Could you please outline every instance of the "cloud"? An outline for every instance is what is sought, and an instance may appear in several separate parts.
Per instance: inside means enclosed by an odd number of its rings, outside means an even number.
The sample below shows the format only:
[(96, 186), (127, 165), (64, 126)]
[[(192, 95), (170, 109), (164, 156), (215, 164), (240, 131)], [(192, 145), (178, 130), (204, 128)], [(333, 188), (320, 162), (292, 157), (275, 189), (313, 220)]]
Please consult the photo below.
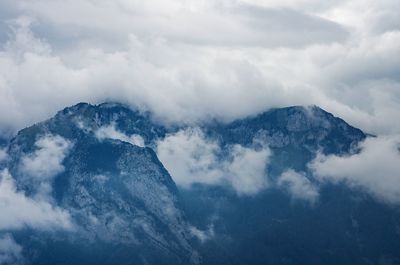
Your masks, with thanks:
[(146, 146), (145, 145), (144, 140), (140, 135), (134, 134), (129, 136), (123, 133), (116, 129), (115, 124), (110, 124), (112, 125), (106, 126), (100, 127), (100, 128), (96, 130), (95, 134), (98, 139), (113, 139), (122, 141), (127, 142), (133, 145), (136, 145), (142, 147)]
[(359, 153), (347, 156), (339, 156), (333, 155), (327, 156), (320, 154), (311, 162), (309, 166), (314, 172), (315, 176), (323, 182), (341, 183), (345, 183), (354, 188), (360, 188), (370, 193), (377, 198), (384, 201), (395, 204), (400, 203), (400, 155), (399, 151), (400, 141), (399, 137), (383, 137), (368, 138), (360, 144), (361, 151)]
[(34, 185), (39, 185), (38, 195), (43, 196), (47, 196), (51, 191), (51, 186), (53, 177), (63, 172), (64, 171), (64, 167), (62, 163), (64, 159), (72, 147), (72, 143), (60, 136), (56, 135), (46, 135), (36, 140), (35, 145), (36, 149), (33, 153), (22, 156), (20, 161), (19, 172), (26, 178), (31, 180)]
[(283, 173), (279, 177), (277, 181), (278, 186), (285, 188), (294, 199), (299, 199), (307, 201), (314, 205), (319, 196), (318, 188), (302, 173), (297, 172), (293, 170), (288, 170)]
[(189, 229), (190, 233), (202, 243), (203, 243), (211, 239), (215, 236), (214, 228), (213, 225), (210, 225), (207, 230), (201, 230), (193, 226), (190, 226)]
[(161, 161), (170, 173), (176, 183), (181, 186), (188, 187), (195, 183), (214, 185), (219, 185), (227, 183), (233, 187), (238, 194), (250, 195), (258, 192), (267, 186), (267, 178), (265, 169), (269, 161), (270, 152), (268, 148), (258, 150), (237, 145), (231, 146), (228, 151), (227, 158), (221, 159), (219, 156), (222, 150), (217, 142), (206, 138), (201, 129), (186, 129), (170, 135), (159, 141), (157, 145), (157, 154)]
[(219, 147), (217, 143), (206, 139), (200, 129), (187, 129), (168, 136), (157, 143), (157, 155), (163, 164), (171, 174), (175, 182), (179, 185), (188, 187), (193, 183), (215, 184), (222, 181), (223, 176), (216, 155), (219, 150)]
[(0, 236), (0, 265), (13, 264), (17, 265), (18, 264), (23, 264), (22, 247), (15, 242), (11, 235), (7, 234)]
[(57, 207), (52, 206), (49, 202), (39, 199), (33, 199), (25, 196), (23, 192), (17, 191), (12, 177), (7, 170), (0, 171), (0, 210), (2, 214), (0, 216), (0, 230), (12, 230), (27, 227), (46, 230), (58, 228), (65, 229), (72, 229), (73, 226), (68, 212)]
[[(134, 1), (127, 2), (121, 0), (110, 3), (106, 1), (99, 1), (95, 3), (88, 1), (75, 1), (65, 2), (43, 1), (24, 1), (23, 6), (13, 5), (15, 12), (32, 15), (39, 21), (51, 21), (51, 26), (44, 23), (37, 25), (37, 30), (47, 37), (60, 41), (71, 38), (70, 34), (74, 31), (74, 38), (79, 42), (83, 37), (92, 41), (96, 38), (104, 42), (117, 42), (111, 38), (116, 37), (120, 42), (126, 41), (126, 35), (133, 34), (142, 37), (152, 32), (155, 36), (173, 41), (199, 45), (252, 46), (294, 46), (323, 42), (342, 41), (345, 30), (338, 24), (310, 13), (288, 8), (265, 7), (247, 4), (243, 2), (201, 1), (183, 1), (179, 0), (167, 1), (149, 1), (145, 4)], [(54, 30), (60, 27), (68, 28), (66, 32), (58, 32)], [(307, 34), (298, 34), (299, 30)], [(185, 22), (185, 28), (180, 24)], [(110, 16), (115, 18), (109, 21)], [(76, 10), (77, 5), (80, 9)]]
[(14, 115), (0, 115), (0, 127), (4, 133), (13, 133), (20, 128), (49, 117), (62, 107), (83, 101), (97, 103), (107, 100), (119, 101), (153, 112), (165, 121), (196, 121), (213, 117), (226, 120), (243, 117), (274, 107), (305, 104), (316, 104), (369, 132), (380, 134), (399, 134), (400, 127), (391, 119), (399, 113), (399, 62), (396, 55), (400, 53), (399, 36), (399, 17), (396, 12), (400, 7), (398, 0), (378, 1), (369, 0), (333, 1), (303, 0), (268, 1), (241, 0), (233, 1), (214, 0), (194, 1), (171, 0), (129, 1), (51, 1), (47, 0), (17, 1), (4, 0), (0, 5), (0, 46), (0, 112)]
[(5, 161), (8, 157), (8, 155), (6, 149), (1, 149), (0, 147), (0, 162)]
[(239, 145), (234, 145), (231, 150), (230, 156), (231, 160), (224, 163), (225, 170), (231, 184), (238, 193), (249, 194), (254, 194), (266, 187), (268, 185), (267, 180), (266, 167), (269, 162), (269, 158), (271, 154), (270, 150), (266, 147), (263, 149), (257, 150), (243, 147)]
[[(396, 120), (400, 113), (400, 25), (400, 1), (354, 0), (350, 1), (286, 0), (279, 1), (265, 0), (201, 0), (95, 1), (85, 0), (57, 1), (43, 0), (21, 1), (3, 0), (0, 4), (0, 113), (13, 113), (13, 115), (0, 115), (0, 133), (11, 135), (21, 128), (50, 117), (58, 110), (81, 101), (96, 103), (104, 101), (120, 101), (136, 108), (153, 112), (159, 119), (168, 122), (197, 122), (211, 119), (230, 120), (258, 113), (273, 107), (316, 104), (364, 131), (379, 135), (379, 139), (400, 135), (400, 124)], [(230, 169), (253, 154), (262, 161), (267, 154), (256, 150), (231, 147), (230, 160), (217, 164), (219, 148), (215, 143), (198, 137), (193, 132), (191, 136), (180, 135), (181, 142), (173, 138), (168, 140), (187, 144), (186, 137), (195, 141), (185, 149), (174, 148), (174, 157), (183, 160), (181, 169), (176, 165), (180, 163), (164, 157), (181, 186), (190, 185), (195, 181), (213, 185), (224, 182), (242, 187), (248, 192), (266, 184), (259, 182), (262, 178), (252, 177), (247, 189), (241, 175), (260, 176), (256, 173), (240, 173), (238, 178)], [(369, 189), (373, 181), (346, 176), (344, 181)], [(110, 136), (140, 144), (140, 138), (129, 139), (108, 128)], [(184, 157), (185, 152), (191, 154), (193, 145), (198, 147), (201, 159)], [(50, 175), (62, 169), (55, 162), (54, 172), (42, 172)], [(396, 197), (393, 187), (388, 187), (390, 197)], [(382, 190), (384, 185), (379, 182), (377, 190)], [(164, 151), (170, 149), (165, 141)], [(361, 153), (361, 159), (369, 159)]]
[(64, 171), (64, 167), (62, 163), (67, 153), (70, 149), (72, 145), (69, 141), (57, 135), (47, 135), (40, 138), (35, 142), (35, 147), (38, 149), (32, 153), (22, 157), (20, 170), (24, 173), (42, 180), (46, 180)]

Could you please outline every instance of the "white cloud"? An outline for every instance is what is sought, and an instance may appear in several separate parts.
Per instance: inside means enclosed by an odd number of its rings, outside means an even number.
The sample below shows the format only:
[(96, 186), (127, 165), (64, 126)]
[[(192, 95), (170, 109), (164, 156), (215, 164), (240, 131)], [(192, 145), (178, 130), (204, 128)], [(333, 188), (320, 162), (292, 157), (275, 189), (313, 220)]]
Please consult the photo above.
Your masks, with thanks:
[[(0, 112), (14, 115), (0, 115), (0, 133), (11, 132), (51, 116), (63, 107), (83, 101), (98, 103), (106, 100), (119, 101), (151, 112), (164, 121), (190, 122), (213, 118), (229, 120), (257, 113), (272, 107), (292, 105), (316, 104), (367, 132), (382, 135), (400, 135), (400, 124), (395, 119), (400, 115), (400, 59), (400, 23), (398, 13), (400, 1), (394, 0), (381, 1), (367, 0), (338, 1), (294, 0), (273, 1), (269, 0), (202, 0), (96, 1), (85, 0), (59, 1), (42, 0), (24, 1), (3, 0), (0, 5)], [(177, 162), (163, 156), (180, 185), (189, 185), (196, 181), (212, 184), (228, 181), (230, 185), (243, 186), (247, 193), (263, 184), (252, 178), (248, 186), (233, 172), (229, 181), (225, 176), (235, 164), (216, 165), (216, 154), (219, 150), (212, 141), (203, 142), (194, 134), (192, 143), (173, 151), (174, 157), (183, 161), (180, 169)], [(253, 150), (248, 150), (232, 161), (237, 163), (254, 153), (261, 161), (267, 154)], [(345, 177), (346, 181), (371, 189), (372, 180), (355, 181), (355, 177)], [(201, 159), (183, 157), (185, 153), (192, 153), (194, 147), (198, 146)], [(111, 130), (112, 136), (141, 144), (141, 138), (129, 139)], [(394, 187), (387, 187), (391, 202), (397, 196)], [(377, 183), (377, 190), (386, 190), (386, 184)], [(180, 144), (186, 144), (188, 136), (182, 135)], [(170, 141), (180, 142), (172, 137)]]
[(233, 145), (230, 155), (232, 160), (224, 163), (223, 165), (230, 182), (234, 188), (238, 193), (249, 194), (254, 194), (261, 190), (267, 186), (267, 180), (266, 167), (269, 162), (269, 157), (271, 153), (269, 149), (265, 147), (264, 149), (258, 150), (243, 147), (239, 145)]
[(319, 196), (318, 188), (302, 173), (297, 172), (293, 170), (288, 170), (283, 173), (279, 177), (277, 181), (278, 186), (285, 188), (290, 194), (294, 199), (300, 199), (308, 201), (313, 204), (315, 203)]
[(47, 230), (55, 228), (72, 229), (72, 223), (68, 212), (52, 205), (46, 201), (26, 197), (23, 192), (17, 191), (12, 177), (7, 170), (3, 170), (0, 174), (0, 230), (8, 230), (19, 229), (25, 227), (29, 227)]
[(172, 135), (167, 136), (157, 144), (157, 154), (160, 160), (170, 173), (176, 183), (182, 186), (189, 186), (193, 183), (215, 184), (221, 181), (223, 177), (221, 170), (219, 167), (216, 154), (219, 150), (218, 143), (205, 139), (203, 133), (198, 129), (188, 129), (186, 130), (182, 130)]
[(7, 155), (6, 149), (0, 149), (0, 162), (1, 162), (7, 159), (8, 157), (8, 153)]
[(189, 230), (191, 234), (201, 242), (203, 243), (211, 239), (215, 236), (214, 228), (213, 225), (210, 225), (207, 230), (201, 230), (193, 226), (189, 226)]
[(253, 194), (261, 190), (267, 186), (267, 178), (265, 170), (269, 160), (270, 152), (268, 148), (257, 150), (236, 145), (232, 146), (229, 151), (228, 158), (221, 159), (217, 157), (221, 151), (217, 142), (207, 139), (200, 129), (186, 129), (173, 134), (158, 142), (157, 147), (157, 155), (161, 161), (170, 173), (176, 183), (181, 186), (188, 187), (195, 183), (199, 183), (213, 185), (220, 185), (227, 182), (240, 194)]
[(144, 140), (140, 135), (134, 134), (129, 136), (123, 133), (116, 129), (115, 124), (110, 124), (112, 125), (106, 126), (100, 127), (100, 128), (96, 130), (95, 134), (98, 139), (108, 139), (106, 138), (118, 140), (130, 143), (130, 144), (135, 145), (142, 147), (146, 146), (145, 145)]
[(398, 0), (378, 1), (371, 0), (331, 1), (303, 0), (268, 1), (239, 0), (235, 1), (212, 0), (192, 1), (173, 0), (129, 1), (51, 1), (47, 0), (17, 1), (4, 0), (0, 5), (1, 32), (0, 37), (0, 113), (12, 111), (13, 115), (0, 115), (0, 128), (15, 130), (51, 116), (57, 110), (80, 101), (99, 102), (106, 100), (120, 101), (153, 111), (164, 120), (190, 121), (212, 117), (230, 119), (256, 113), (271, 107), (304, 104), (316, 104), (373, 133), (400, 133), (400, 125), (394, 124), (392, 118), (399, 113), (399, 70), (400, 32), (398, 10), (400, 5)]
[(19, 264), (23, 264), (22, 247), (15, 242), (11, 235), (8, 234), (0, 236), (0, 265), (13, 264), (15, 265)]
[(340, 156), (332, 155), (326, 156), (321, 154), (308, 166), (313, 170), (315, 175), (322, 181), (327, 181), (335, 183), (342, 182), (354, 187), (363, 189), (378, 198), (384, 201), (397, 204), (400, 203), (400, 152), (399, 154), (400, 141), (400, 137), (383, 137), (368, 138), (360, 144), (361, 152), (348, 156)]
[[(257, 5), (250, 5), (243, 2), (206, 0), (208, 1), (183, 1), (179, 0), (167, 1), (148, 1), (144, 4), (140, 2), (119, 0), (112, 3), (105, 1), (92, 2), (75, 0), (67, 2), (41, 1), (24, 1), (23, 7), (19, 9), (16, 4), (12, 5), (17, 11), (34, 16), (39, 21), (51, 21), (52, 25), (38, 25), (39, 29), (45, 34), (51, 33), (56, 40), (73, 37), (61, 32), (53, 32), (54, 28), (63, 26), (70, 30), (75, 30), (75, 40), (85, 37), (93, 42), (96, 37), (102, 41), (112, 42), (112, 36), (122, 42), (125, 40), (124, 35), (133, 34), (141, 36), (150, 34), (177, 42), (181, 42), (199, 45), (246, 45), (255, 46), (300, 45), (317, 42), (330, 42), (343, 37), (343, 29), (333, 22), (303, 11), (294, 9), (273, 7), (267, 8)], [(298, 34), (297, 31), (307, 32), (307, 34)], [(185, 22), (185, 28), (180, 24)], [(276, 38), (269, 38), (272, 34)], [(111, 21), (107, 18), (115, 18)], [(80, 9), (76, 9), (78, 5)]]
[(49, 194), (51, 190), (51, 182), (54, 176), (64, 171), (64, 167), (62, 163), (65, 157), (72, 147), (72, 143), (60, 136), (56, 135), (45, 135), (37, 140), (35, 144), (36, 149), (33, 153), (22, 156), (19, 169), (19, 173), (21, 173), (26, 177), (34, 179), (34, 183), (40, 185), (39, 192), (39, 196), (45, 196)]
[(34, 152), (21, 158), (21, 165), (20, 169), (22, 172), (35, 177), (41, 180), (46, 180), (60, 173), (64, 170), (64, 166), (62, 164), (67, 152), (70, 150), (72, 144), (67, 140), (59, 136), (47, 135), (40, 138), (35, 142), (35, 147), (39, 148)]

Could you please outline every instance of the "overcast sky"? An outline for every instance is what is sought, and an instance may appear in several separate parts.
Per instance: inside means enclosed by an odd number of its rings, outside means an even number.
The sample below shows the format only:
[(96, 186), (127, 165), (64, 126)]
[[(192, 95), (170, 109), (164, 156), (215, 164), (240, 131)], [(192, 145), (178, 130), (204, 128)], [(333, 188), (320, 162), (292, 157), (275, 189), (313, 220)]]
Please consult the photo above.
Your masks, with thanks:
[(400, 15), (400, 0), (354, 0), (350, 1), (290, 0), (111, 0), (0, 0), (0, 129), (12, 132), (53, 115), (58, 110), (81, 101), (96, 103), (108, 100), (121, 101), (137, 107), (153, 111), (156, 115), (171, 121), (194, 121), (211, 117), (231, 119), (256, 113), (272, 107), (308, 104), (318, 105), (366, 131), (380, 135), (400, 133)]

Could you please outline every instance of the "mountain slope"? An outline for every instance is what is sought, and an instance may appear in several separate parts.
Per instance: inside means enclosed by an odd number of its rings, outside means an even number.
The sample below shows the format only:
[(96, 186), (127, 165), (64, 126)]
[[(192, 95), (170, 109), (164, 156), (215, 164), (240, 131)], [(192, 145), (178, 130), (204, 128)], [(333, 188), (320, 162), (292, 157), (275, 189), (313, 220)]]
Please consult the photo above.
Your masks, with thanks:
[[(227, 123), (212, 121), (196, 124), (168, 126), (153, 118), (151, 114), (137, 111), (116, 103), (93, 105), (81, 103), (58, 112), (53, 118), (22, 130), (10, 141), (7, 151), (8, 157), (0, 166), (8, 169), (14, 179), (17, 189), (31, 199), (46, 201), (68, 212), (74, 225), (72, 230), (57, 229), (39, 230), (28, 227), (11, 233), (24, 250), (23, 255), (30, 264), (398, 264), (400, 245), (400, 210), (377, 201), (362, 190), (350, 187), (344, 183), (319, 183), (307, 166), (318, 153), (344, 155), (358, 152), (356, 145), (367, 137), (363, 132), (318, 107), (293, 107), (273, 109), (255, 116)], [(190, 186), (176, 186), (174, 179), (157, 157), (157, 146), (168, 138), (187, 130), (200, 130), (204, 139), (200, 144), (211, 145), (210, 153), (194, 152), (194, 161), (200, 163), (202, 155), (216, 160), (214, 164), (203, 164), (204, 170), (213, 170), (212, 166), (232, 163), (232, 150), (236, 145), (249, 150), (270, 149), (262, 177), (268, 180), (268, 185), (251, 194), (237, 193), (229, 183), (229, 174), (219, 183), (195, 183)], [(315, 200), (304, 200), (296, 198), (278, 182), (286, 171), (300, 174), (315, 193)], [(243, 163), (234, 169), (239, 170), (247, 164)]]
[[(119, 140), (105, 138), (101, 139), (87, 128), (83, 129), (75, 117), (84, 117), (89, 120), (96, 118), (90, 115), (90, 105), (83, 104), (73, 107), (79, 111), (83, 111), (83, 115), (73, 115), (68, 111), (61, 112), (51, 119), (23, 130), (11, 141), (8, 151), (9, 157), (7, 167), (15, 179), (17, 187), (30, 197), (44, 199), (69, 212), (74, 222), (74, 234), (83, 241), (87, 241), (102, 248), (120, 246), (123, 250), (115, 261), (126, 262), (132, 259), (161, 264), (181, 264), (196, 263), (196, 254), (188, 243), (191, 239), (188, 225), (181, 210), (176, 186), (171, 177), (160, 162), (152, 149), (138, 146)], [(57, 250), (60, 256), (50, 260), (46, 253), (27, 253), (38, 257), (33, 258), (34, 262), (40, 264), (60, 263), (65, 257), (64, 252), (75, 244), (76, 238), (69, 244), (63, 245), (63, 250)], [(46, 167), (61, 168), (50, 173), (42, 168)], [(92, 245), (88, 244), (81, 247), (90, 249)], [(80, 264), (80, 260), (73, 260), (74, 264)], [(102, 264), (100, 260), (93, 264)], [(52, 161), (58, 156), (59, 161)]]

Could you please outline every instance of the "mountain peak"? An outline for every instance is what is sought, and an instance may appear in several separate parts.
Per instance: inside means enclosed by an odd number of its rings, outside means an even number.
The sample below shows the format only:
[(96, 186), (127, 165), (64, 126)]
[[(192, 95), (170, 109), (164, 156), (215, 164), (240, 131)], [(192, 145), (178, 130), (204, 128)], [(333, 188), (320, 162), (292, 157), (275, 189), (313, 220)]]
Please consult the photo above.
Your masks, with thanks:
[[(43, 245), (37, 247), (39, 255), (28, 253), (29, 257), (38, 264), (57, 264), (77, 248), (82, 249), (83, 259), (76, 257), (71, 260), (81, 262), (88, 257), (94, 260), (92, 264), (123, 264), (128, 260), (138, 264), (198, 264), (197, 250), (212, 260), (203, 264), (231, 264), (228, 258), (222, 262), (213, 259), (223, 252), (234, 257), (242, 257), (235, 247), (249, 251), (246, 245), (266, 250), (256, 254), (269, 253), (271, 249), (263, 243), (277, 236), (275, 227), (280, 226), (279, 235), (306, 237), (302, 228), (310, 223), (310, 217), (315, 216), (327, 223), (330, 216), (329, 206), (342, 204), (335, 201), (336, 195), (347, 201), (347, 191), (326, 195), (320, 191), (307, 166), (319, 153), (340, 155), (349, 153), (367, 135), (317, 106), (293, 106), (275, 109), (228, 123), (218, 122), (203, 124), (167, 127), (151, 119), (151, 113), (134, 110), (123, 104), (107, 102), (97, 105), (80, 103), (58, 112), (53, 118), (24, 129), (9, 143), (6, 160), (0, 166), (7, 168), (14, 179), (16, 190), (31, 200), (40, 198), (69, 213), (76, 228), (74, 234), (57, 235), (63, 244), (53, 257), (60, 258), (56, 261), (49, 258), (46, 244), (54, 244), (54, 236), (44, 237), (40, 233), (21, 238), (24, 246), (36, 246), (38, 237)], [(329, 197), (328, 207), (321, 207), (314, 213), (311, 207), (290, 204), (286, 194), (280, 191), (279, 179), (286, 172), (297, 172), (288, 178), (289, 184), (312, 187), (315, 195)], [(93, 246), (108, 250), (118, 249), (117, 260), (105, 261), (93, 258)], [(235, 193), (239, 184), (259, 186), (254, 194)], [(188, 176), (195, 185), (184, 188), (178, 180)], [(292, 222), (304, 222), (299, 227), (283, 219), (293, 214)], [(244, 223), (256, 226), (254, 231), (238, 224)], [(309, 253), (324, 256), (326, 252), (314, 252), (314, 243)], [(343, 222), (337, 222), (332, 225), (344, 231)], [(317, 238), (325, 238), (325, 233), (316, 231)], [(262, 243), (258, 242), (259, 235), (263, 236)], [(196, 182), (203, 177), (207, 182)], [(276, 257), (281, 257), (279, 253), (271, 252)], [(289, 213), (293, 207), (297, 207), (293, 213)], [(253, 216), (259, 216), (255, 224)], [(288, 244), (297, 244), (290, 239)], [(298, 176), (301, 180), (289, 178)], [(162, 146), (165, 152), (159, 152)], [(228, 250), (224, 252), (219, 246)]]

